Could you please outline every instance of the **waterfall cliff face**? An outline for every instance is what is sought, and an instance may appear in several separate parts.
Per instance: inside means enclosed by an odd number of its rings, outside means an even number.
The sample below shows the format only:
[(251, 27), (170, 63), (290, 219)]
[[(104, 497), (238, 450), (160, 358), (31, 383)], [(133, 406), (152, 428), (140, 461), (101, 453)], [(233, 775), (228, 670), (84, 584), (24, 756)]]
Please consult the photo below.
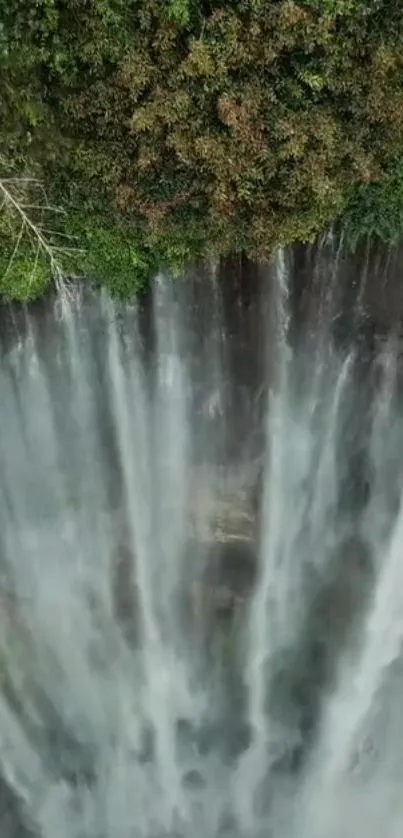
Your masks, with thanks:
[(148, 299), (131, 306), (118, 304), (83, 285), (68, 285), (64, 294), (30, 308), (2, 312), (0, 376), (0, 805), (0, 824), (5, 837), (29, 834), (46, 838), (97, 838), (241, 836), (284, 838), (349, 838), (356, 834), (397, 836), (403, 812), (400, 790), (403, 750), (401, 715), (403, 607), (402, 521), (403, 433), (398, 331), (374, 302), (367, 254), (358, 267), (346, 263), (342, 243), (328, 236), (316, 252), (280, 253), (273, 266), (257, 269), (236, 264), (190, 272), (185, 279), (157, 277)]

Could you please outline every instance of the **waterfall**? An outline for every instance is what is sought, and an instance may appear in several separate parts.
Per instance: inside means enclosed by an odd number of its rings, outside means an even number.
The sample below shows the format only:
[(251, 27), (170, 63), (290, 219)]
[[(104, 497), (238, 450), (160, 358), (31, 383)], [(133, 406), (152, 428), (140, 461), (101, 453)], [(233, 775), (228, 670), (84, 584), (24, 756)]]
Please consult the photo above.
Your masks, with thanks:
[(290, 252), (280, 252), (274, 264), (256, 273), (253, 295), (234, 264), (223, 279), (216, 264), (175, 280), (160, 274), (146, 299), (126, 306), (79, 282), (35, 306), (1, 311), (0, 370), (0, 823), (3, 838), (138, 838), (215, 838), (345, 838), (401, 835), (403, 752), (401, 709), (403, 626), (403, 571), (400, 552), (403, 535), (402, 393), (397, 330), (386, 340), (362, 342), (371, 269), (368, 249), (353, 300), (343, 244), (333, 233), (309, 256), (311, 285), (296, 299), (298, 266)]

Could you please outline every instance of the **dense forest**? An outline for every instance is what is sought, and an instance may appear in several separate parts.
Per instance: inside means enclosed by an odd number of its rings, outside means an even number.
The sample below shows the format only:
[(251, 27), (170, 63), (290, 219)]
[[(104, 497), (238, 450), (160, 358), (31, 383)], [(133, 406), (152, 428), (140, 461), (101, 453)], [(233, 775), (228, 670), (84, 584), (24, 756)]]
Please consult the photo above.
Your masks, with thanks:
[(115, 293), (130, 297), (163, 265), (176, 272), (189, 259), (240, 252), (257, 259), (269, 259), (279, 246), (313, 239), (332, 223), (342, 224), (352, 245), (368, 234), (394, 241), (403, 229), (403, 5), (395, 0), (161, 0), (0, 0), (0, 295), (24, 300), (40, 295), (53, 274), (82, 273), (108, 285)]

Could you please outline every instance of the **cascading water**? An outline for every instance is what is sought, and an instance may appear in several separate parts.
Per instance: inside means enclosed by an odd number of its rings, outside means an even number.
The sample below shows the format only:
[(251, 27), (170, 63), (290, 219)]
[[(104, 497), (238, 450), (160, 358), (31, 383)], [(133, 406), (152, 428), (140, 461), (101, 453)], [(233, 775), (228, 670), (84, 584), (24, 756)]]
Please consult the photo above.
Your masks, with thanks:
[[(151, 309), (121, 306), (82, 286), (24, 315), (3, 337), (0, 376), (0, 824), (3, 837), (33, 835), (42, 838), (208, 837), (333, 838), (400, 836), (402, 817), (403, 731), (399, 699), (402, 687), (403, 594), (402, 409), (396, 346), (390, 339), (364, 370), (359, 342), (337, 338), (334, 326), (341, 309), (335, 298), (341, 248), (328, 239), (317, 259), (314, 286), (320, 289), (320, 320), (293, 327), (292, 264), (280, 253), (275, 268), (262, 277), (262, 300), (270, 298), (269, 312), (260, 303), (236, 316), (236, 329), (227, 314), (215, 268), (204, 281), (156, 278)], [(243, 381), (237, 386), (234, 360), (251, 325), (266, 336), (261, 381), (245, 365)], [(248, 503), (258, 453), (262, 474), (258, 510)], [(268, 392), (263, 435), (259, 426), (261, 411), (250, 409)], [(238, 530), (231, 535), (231, 518), (238, 518)], [(259, 453), (254, 439), (266, 440)]]

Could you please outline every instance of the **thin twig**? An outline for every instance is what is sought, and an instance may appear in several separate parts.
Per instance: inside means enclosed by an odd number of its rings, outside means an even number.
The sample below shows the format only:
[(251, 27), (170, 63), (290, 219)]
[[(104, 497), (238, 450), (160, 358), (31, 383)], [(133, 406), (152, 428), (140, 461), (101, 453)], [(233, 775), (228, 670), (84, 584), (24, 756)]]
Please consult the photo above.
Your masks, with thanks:
[(36, 210), (51, 212), (56, 214), (60, 214), (65, 215), (67, 214), (63, 208), (55, 207), (51, 205), (45, 205), (29, 204), (25, 204), (21, 202), (20, 205), (23, 210), (29, 209)]
[(56, 252), (65, 253), (84, 254), (84, 250), (80, 248), (72, 247), (70, 248), (52, 245), (51, 246), (52, 251)]
[(74, 235), (67, 234), (57, 230), (51, 230), (42, 226), (40, 227), (42, 234), (59, 236), (60, 237), (70, 240), (78, 240), (78, 236)]
[(13, 178), (2, 178), (0, 183), (13, 184), (18, 185), (22, 183), (34, 183), (42, 186), (40, 179), (30, 177), (20, 176)]

